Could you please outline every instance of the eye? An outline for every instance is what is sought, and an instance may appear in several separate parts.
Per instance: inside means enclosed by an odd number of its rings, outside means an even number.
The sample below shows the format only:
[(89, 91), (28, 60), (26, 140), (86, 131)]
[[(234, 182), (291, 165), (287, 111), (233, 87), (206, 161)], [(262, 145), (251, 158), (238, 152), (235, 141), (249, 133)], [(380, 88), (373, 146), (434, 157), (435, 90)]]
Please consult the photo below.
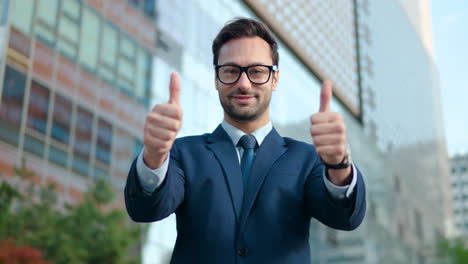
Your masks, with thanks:
[(239, 73), (239, 69), (235, 67), (232, 67), (228, 66), (226, 67), (222, 67), (221, 70), (222, 74), (230, 74), (232, 75), (237, 74)]

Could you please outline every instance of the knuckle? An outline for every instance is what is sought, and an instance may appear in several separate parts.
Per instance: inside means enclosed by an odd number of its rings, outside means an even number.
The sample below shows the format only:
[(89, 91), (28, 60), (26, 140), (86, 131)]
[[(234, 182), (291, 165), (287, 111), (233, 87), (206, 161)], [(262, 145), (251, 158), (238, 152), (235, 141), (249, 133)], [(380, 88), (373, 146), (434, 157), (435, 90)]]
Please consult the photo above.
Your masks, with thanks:
[(342, 133), (346, 132), (345, 131), (345, 127), (343, 123), (338, 123), (337, 122), (336, 127), (337, 132)]
[(145, 123), (150, 123), (150, 124), (159, 122), (160, 121), (159, 119), (159, 115), (157, 113), (153, 112), (152, 112), (148, 114), (147, 117), (146, 121), (148, 121)]
[(157, 105), (156, 104), (152, 111), (152, 113), (158, 113), (162, 111), (163, 106), (160, 104)]
[(311, 114), (310, 121), (312, 124), (318, 123), (317, 122), (317, 114), (313, 114), (312, 116)]

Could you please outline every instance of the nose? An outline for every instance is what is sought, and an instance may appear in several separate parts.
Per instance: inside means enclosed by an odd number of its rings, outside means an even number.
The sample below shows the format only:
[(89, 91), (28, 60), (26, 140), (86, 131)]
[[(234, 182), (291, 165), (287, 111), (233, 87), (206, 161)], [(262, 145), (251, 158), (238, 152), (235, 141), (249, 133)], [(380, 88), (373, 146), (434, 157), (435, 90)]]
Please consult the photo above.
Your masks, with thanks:
[(240, 77), (238, 81), (237, 80), (237, 85), (240, 90), (249, 90), (252, 86), (252, 85), (246, 73), (244, 72), (242, 72)]

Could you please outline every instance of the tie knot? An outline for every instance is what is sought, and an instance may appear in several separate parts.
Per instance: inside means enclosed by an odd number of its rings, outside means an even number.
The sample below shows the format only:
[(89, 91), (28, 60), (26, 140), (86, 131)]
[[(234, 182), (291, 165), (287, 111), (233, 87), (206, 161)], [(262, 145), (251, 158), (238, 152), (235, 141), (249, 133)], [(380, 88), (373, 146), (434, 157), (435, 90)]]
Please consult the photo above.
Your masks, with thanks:
[(254, 136), (249, 134), (250, 135), (245, 134), (247, 135), (242, 136), (240, 140), (239, 141), (238, 145), (239, 145), (245, 149), (254, 149), (256, 145), (257, 142), (255, 137)]

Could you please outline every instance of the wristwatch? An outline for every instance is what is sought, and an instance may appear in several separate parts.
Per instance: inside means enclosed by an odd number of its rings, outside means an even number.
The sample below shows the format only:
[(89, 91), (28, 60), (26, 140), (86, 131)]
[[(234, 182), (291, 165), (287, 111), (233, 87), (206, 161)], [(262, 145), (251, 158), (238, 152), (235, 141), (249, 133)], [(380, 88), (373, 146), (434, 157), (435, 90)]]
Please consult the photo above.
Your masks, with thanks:
[(347, 153), (346, 154), (341, 162), (337, 164), (329, 164), (325, 162), (322, 158), (320, 158), (322, 162), (328, 170), (329, 169), (344, 169), (349, 167), (351, 163), (350, 155), (351, 154)]

